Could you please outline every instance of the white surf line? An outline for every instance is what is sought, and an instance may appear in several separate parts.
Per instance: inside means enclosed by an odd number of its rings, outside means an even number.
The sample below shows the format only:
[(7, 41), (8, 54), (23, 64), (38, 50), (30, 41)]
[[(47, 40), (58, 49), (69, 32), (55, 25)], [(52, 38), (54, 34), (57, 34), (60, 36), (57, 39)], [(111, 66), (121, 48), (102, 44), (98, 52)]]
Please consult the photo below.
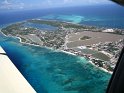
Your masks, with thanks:
[(36, 93), (36, 92), (28, 82), (19, 71), (7, 56), (8, 55), (2, 55), (7, 53), (2, 49), (1, 45), (0, 47), (0, 54), (1, 52), (0, 57), (0, 93)]

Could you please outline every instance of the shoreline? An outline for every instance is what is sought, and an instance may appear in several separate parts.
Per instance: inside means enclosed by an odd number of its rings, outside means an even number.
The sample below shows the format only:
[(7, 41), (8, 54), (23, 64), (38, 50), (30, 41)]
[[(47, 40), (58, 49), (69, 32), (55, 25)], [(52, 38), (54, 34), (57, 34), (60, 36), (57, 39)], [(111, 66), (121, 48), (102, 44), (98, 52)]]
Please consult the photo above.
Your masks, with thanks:
[[(16, 36), (8, 36), (4, 34), (1, 30), (0, 28), (0, 33), (4, 35), (6, 37), (10, 37), (18, 39), (21, 44), (25, 44), (31, 46), (41, 47), (46, 48), (51, 50), (55, 50), (57, 52), (61, 52), (75, 56), (77, 56), (81, 58), (83, 57), (81, 56), (79, 56), (71, 52), (66, 51), (61, 49), (56, 49), (56, 50), (52, 48), (44, 46), (37, 45), (24, 42), (22, 42), (22, 39), (20, 37)], [(104, 68), (96, 66), (90, 59), (89, 62), (89, 63), (96, 67), (97, 67), (101, 70), (110, 74), (114, 73), (110, 71), (109, 71)], [(85, 58), (85, 57), (84, 56), (84, 58)]]
[(94, 66), (105, 72), (109, 73), (110, 74), (114, 73), (110, 71), (109, 71), (104, 68), (96, 66), (91, 60), (89, 62)]
[[(96, 66), (91, 60), (88, 60), (89, 63), (103, 71), (108, 73), (111, 74), (114, 72), (109, 71), (104, 68)], [(58, 50), (57, 52), (63, 52), (67, 54), (74, 55), (72, 56), (77, 56), (81, 58), (86, 58), (82, 56), (79, 56), (71, 52), (66, 51), (62, 50)]]

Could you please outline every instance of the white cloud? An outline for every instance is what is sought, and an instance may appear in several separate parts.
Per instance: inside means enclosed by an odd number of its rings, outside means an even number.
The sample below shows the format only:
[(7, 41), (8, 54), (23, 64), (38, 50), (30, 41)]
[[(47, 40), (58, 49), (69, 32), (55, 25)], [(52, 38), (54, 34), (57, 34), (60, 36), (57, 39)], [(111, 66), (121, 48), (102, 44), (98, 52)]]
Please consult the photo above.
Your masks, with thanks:
[(52, 5), (52, 1), (51, 0), (47, 0), (48, 5)]
[(74, 0), (64, 0), (64, 4), (70, 3)]
[(7, 0), (4, 0), (4, 1), (0, 3), (0, 9), (23, 9), (24, 7), (24, 3), (18, 2), (19, 3), (13, 2), (11, 2)]
[(1, 3), (7, 5), (10, 4), (7, 0), (6, 0)]
[[(104, 4), (108, 3), (107, 4), (111, 2), (108, 0), (4, 0), (1, 2), (0, 0), (0, 9), (24, 9), (22, 8), (26, 9), (30, 9), (43, 8), (59, 7), (76, 6), (79, 5), (87, 5), (100, 4)], [(22, 3), (23, 2), (25, 3)]]
[(110, 3), (110, 1), (108, 0), (63, 0), (64, 4), (72, 4), (79, 5), (83, 5), (96, 4), (101, 4)]

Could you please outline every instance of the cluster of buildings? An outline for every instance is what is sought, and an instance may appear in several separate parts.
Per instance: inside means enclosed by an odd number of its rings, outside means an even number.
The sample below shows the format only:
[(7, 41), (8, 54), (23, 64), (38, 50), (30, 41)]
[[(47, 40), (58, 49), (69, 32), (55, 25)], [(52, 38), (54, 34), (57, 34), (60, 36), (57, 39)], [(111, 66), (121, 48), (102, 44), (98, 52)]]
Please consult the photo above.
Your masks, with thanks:
[(108, 42), (95, 44), (91, 47), (94, 49), (100, 51), (105, 54), (110, 58), (110, 61), (106, 62), (106, 63), (110, 68), (112, 70), (115, 68), (117, 61), (120, 55), (121, 51), (124, 46), (124, 39), (121, 39), (121, 40), (114, 42)]
[[(117, 29), (112, 29), (98, 28), (79, 25), (69, 23), (59, 22), (57, 23), (53, 21), (48, 21), (38, 20), (39, 24), (43, 24), (45, 22), (45, 23), (50, 25), (54, 25), (58, 27), (58, 29), (54, 31), (46, 31), (39, 29), (38, 29), (31, 27), (27, 27), (21, 26), (25, 23), (20, 23), (11, 25), (3, 29), (2, 30), (3, 33), (7, 35), (16, 36), (21, 38), (23, 42), (31, 44), (33, 44), (48, 47), (56, 49), (60, 49), (74, 54), (76, 55), (85, 57), (87, 59), (92, 61), (97, 67), (101, 67), (109, 71), (112, 71), (114, 68), (119, 57), (119, 55), (123, 46), (124, 46), (124, 39), (118, 40), (120, 41), (112, 42), (103, 42), (99, 43), (90, 45), (83, 45), (84, 47), (81, 47), (81, 49), (85, 47), (86, 48), (89, 49), (97, 51), (102, 53), (108, 56), (111, 59), (108, 61), (102, 60), (93, 56), (92, 53), (90, 54), (83, 53), (80, 49), (70, 48), (69, 49), (67, 45), (68, 41), (66, 37), (67, 36), (70, 34), (73, 34), (75, 38), (79, 38), (81, 37), (77, 35), (77, 33), (82, 35), (83, 34), (85, 33), (81, 33), (86, 31), (89, 32), (94, 32), (91, 38), (91, 39), (96, 38), (93, 40), (97, 40), (99, 42), (99, 39), (105, 35), (98, 34), (101, 35), (101, 37), (100, 37), (97, 35), (98, 33), (107, 33), (115, 34), (124, 35), (124, 31)], [(86, 36), (89, 36), (90, 36), (88, 32), (88, 35), (85, 32)], [(80, 40), (81, 44), (82, 46), (83, 39), (82, 41)], [(76, 45), (76, 47), (79, 47), (79, 45)], [(99, 32), (96, 34), (95, 33), (95, 32)], [(33, 20), (36, 21), (37, 23), (37, 20)], [(109, 37), (112, 39), (114, 38)], [(108, 34), (106, 35), (110, 36)], [(76, 44), (77, 40), (75, 43)], [(93, 43), (92, 41), (91, 43)]]

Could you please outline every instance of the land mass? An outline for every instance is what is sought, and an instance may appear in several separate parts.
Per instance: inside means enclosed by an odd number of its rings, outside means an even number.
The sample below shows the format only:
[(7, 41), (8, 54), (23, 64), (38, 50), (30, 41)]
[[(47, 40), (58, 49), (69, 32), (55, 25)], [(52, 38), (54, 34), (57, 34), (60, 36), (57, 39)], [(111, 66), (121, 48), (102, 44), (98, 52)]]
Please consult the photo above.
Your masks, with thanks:
[[(21, 42), (23, 43), (41, 46), (49, 47), (55, 49), (63, 50), (67, 52), (72, 53), (76, 55), (82, 56), (86, 58), (91, 62), (98, 67), (106, 69), (108, 71), (113, 71), (113, 70), (115, 66), (121, 50), (124, 44), (124, 31), (121, 29), (111, 29), (101, 28), (90, 26), (88, 26), (77, 24), (66, 22), (62, 22), (54, 20), (48, 20), (34, 19), (30, 19), (32, 20), (27, 20), (23, 22), (20, 22), (13, 24), (10, 25), (1, 29), (1, 32), (5, 34), (7, 36), (12, 36), (19, 37)], [(55, 27), (55, 29), (49, 30), (38, 28), (37, 25), (46, 25), (50, 26)], [(30, 23), (30, 27), (29, 25)]]

